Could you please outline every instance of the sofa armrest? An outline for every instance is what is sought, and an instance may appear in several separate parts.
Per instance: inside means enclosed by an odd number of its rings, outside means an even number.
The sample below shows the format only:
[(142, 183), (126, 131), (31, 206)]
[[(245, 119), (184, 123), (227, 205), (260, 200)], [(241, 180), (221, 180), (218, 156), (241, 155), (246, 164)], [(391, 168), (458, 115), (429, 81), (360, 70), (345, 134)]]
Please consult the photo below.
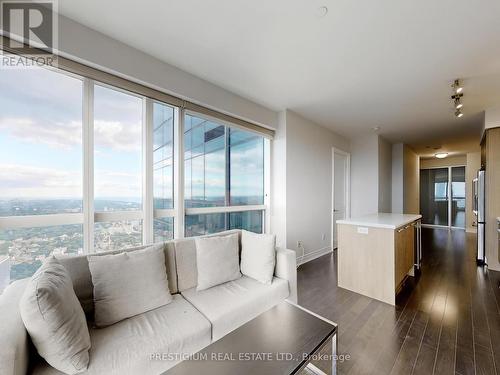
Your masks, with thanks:
[(276, 259), (275, 276), (283, 279), (288, 280), (289, 284), (290, 294), (288, 300), (292, 301), (293, 303), (297, 303), (297, 277), (296, 256), (296, 252), (292, 250), (278, 248), (276, 251)]
[(0, 296), (0, 374), (5, 375), (24, 375), (27, 373), (29, 361), (29, 338), (20, 314), (19, 306), (19, 302), (29, 279), (24, 279), (15, 282), (8, 286)]

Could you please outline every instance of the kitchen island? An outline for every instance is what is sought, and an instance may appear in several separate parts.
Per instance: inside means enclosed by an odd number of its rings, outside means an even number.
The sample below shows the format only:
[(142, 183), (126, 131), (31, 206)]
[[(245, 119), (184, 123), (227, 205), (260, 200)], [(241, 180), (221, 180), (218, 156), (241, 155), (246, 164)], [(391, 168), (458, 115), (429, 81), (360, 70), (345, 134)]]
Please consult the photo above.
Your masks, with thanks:
[(378, 213), (360, 217), (337, 221), (338, 247), (337, 251), (338, 267), (338, 286), (390, 304), (395, 306), (396, 296), (403, 286), (408, 275), (414, 276), (415, 266), (419, 266), (421, 257), (420, 244), (420, 223), (421, 215), (406, 214)]

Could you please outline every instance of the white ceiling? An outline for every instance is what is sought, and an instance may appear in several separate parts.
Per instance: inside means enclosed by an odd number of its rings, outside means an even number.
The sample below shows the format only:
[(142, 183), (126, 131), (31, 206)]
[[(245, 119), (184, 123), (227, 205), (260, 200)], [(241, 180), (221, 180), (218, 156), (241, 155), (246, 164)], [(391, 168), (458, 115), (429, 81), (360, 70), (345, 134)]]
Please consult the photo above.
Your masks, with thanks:
[[(380, 126), (380, 134), (394, 142), (404, 141), (420, 151), (435, 145), (451, 148), (468, 142), (469, 146), (477, 144), (483, 109), (500, 105), (500, 0), (473, 1), (469, 0), (379, 0), (375, 1), (331, 0), (183, 0), (173, 1), (89, 0), (81, 1), (59, 0), (59, 8), (61, 13), (83, 24), (240, 95), (275, 110), (290, 109), (345, 136), (352, 137)], [(457, 77), (464, 79), (464, 118), (456, 119), (453, 114), (450, 83)], [(318, 8), (324, 5), (329, 9), (327, 17), (318, 17)]]

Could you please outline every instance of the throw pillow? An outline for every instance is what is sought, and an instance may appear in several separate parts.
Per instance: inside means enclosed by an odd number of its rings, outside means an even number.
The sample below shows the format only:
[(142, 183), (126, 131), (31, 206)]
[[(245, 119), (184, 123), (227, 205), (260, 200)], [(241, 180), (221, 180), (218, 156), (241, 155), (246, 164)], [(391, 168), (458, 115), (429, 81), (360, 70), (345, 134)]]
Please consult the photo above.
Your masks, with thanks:
[(172, 298), (169, 290), (164, 256), (163, 245), (135, 251), (106, 255), (92, 255), (88, 257), (94, 292), (95, 326), (104, 327), (136, 315), (158, 308), (171, 302)]
[(20, 313), (25, 326), (39, 354), (53, 367), (67, 374), (76, 374), (86, 370), (89, 362), (89, 350), (91, 346), (89, 333), (85, 314), (79, 301), (75, 294), (70, 276), (66, 269), (55, 257), (50, 257), (42, 265), (33, 276), (29, 282), (20, 301)]
[(195, 238), (196, 248), (196, 255), (198, 279), (197, 280), (197, 291), (201, 291), (220, 284), (237, 279), (241, 276), (239, 264), (239, 257), (238, 234), (237, 233), (226, 236), (219, 236), (199, 238)]
[(242, 235), (241, 271), (245, 275), (265, 284), (271, 284), (273, 279), (276, 259), (275, 242), (275, 235), (259, 234), (243, 230)]

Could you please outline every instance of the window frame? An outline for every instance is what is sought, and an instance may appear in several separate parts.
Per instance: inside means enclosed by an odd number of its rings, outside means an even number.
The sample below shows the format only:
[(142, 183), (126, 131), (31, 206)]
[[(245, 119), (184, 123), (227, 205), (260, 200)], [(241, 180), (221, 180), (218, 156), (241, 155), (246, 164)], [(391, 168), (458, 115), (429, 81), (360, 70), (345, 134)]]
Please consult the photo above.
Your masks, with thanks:
[[(271, 166), (272, 138), (266, 133), (260, 133), (254, 129), (245, 127), (238, 123), (224, 120), (233, 118), (222, 113), (219, 118), (208, 114), (217, 112), (210, 110), (205, 110), (200, 106), (194, 106), (184, 100), (181, 105), (140, 94), (136, 90), (130, 91), (121, 86), (116, 86), (111, 83), (94, 79), (64, 67), (60, 68), (45, 67), (59, 74), (64, 74), (82, 81), (82, 213), (70, 213), (0, 217), (0, 230), (36, 227), (43, 227), (76, 224), (83, 224), (83, 254), (95, 254), (94, 231), (95, 223), (125, 220), (142, 220), (142, 245), (154, 244), (154, 220), (160, 218), (174, 218), (173, 240), (185, 238), (185, 215), (255, 211), (262, 211), (262, 233), (270, 233), (271, 201)], [(264, 203), (259, 205), (248, 205), (228, 206), (228, 182), (226, 177), (225, 206), (213, 207), (186, 208), (184, 202), (184, 119), (186, 114), (206, 119), (231, 128), (259, 134), (264, 140)], [(94, 90), (97, 85), (140, 98), (142, 102), (142, 209), (137, 211), (96, 212), (94, 206)], [(173, 209), (154, 209), (154, 164), (153, 153), (154, 149), (153, 132), (154, 128), (153, 111), (154, 102), (174, 108), (173, 151)], [(227, 168), (228, 147), (227, 140), (228, 133), (226, 129), (225, 143)], [(186, 103), (191, 108), (202, 109), (200, 112), (186, 108)], [(138, 86), (131, 81), (132, 87)]]

